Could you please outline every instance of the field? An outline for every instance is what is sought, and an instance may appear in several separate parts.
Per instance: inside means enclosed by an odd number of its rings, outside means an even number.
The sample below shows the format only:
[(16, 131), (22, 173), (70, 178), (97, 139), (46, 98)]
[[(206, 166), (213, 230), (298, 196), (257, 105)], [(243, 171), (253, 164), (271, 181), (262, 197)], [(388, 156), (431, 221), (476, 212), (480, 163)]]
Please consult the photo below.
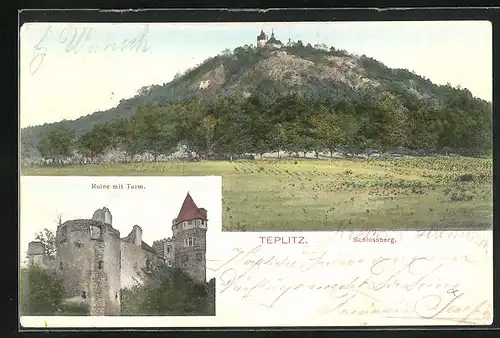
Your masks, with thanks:
[(223, 231), (326, 231), (340, 229), (361, 229), (365, 228), (394, 230), (439, 229), (488, 229), (492, 227), (493, 208), (492, 195), (492, 159), (457, 157), (413, 158), (405, 157), (388, 159), (351, 159), (315, 160), (299, 159), (271, 160), (183, 162), (175, 163), (143, 163), (107, 164), (50, 168), (22, 168), (21, 175), (129, 176), (156, 176), (160, 175), (177, 176), (195, 176), (206, 175), (223, 177)]

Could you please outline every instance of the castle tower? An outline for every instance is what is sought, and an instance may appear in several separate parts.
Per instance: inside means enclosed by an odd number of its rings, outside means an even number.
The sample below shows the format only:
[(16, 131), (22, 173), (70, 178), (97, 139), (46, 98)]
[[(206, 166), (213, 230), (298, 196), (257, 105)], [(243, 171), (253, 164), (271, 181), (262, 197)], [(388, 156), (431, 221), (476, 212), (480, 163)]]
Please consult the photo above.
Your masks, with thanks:
[(28, 244), (28, 254), (27, 252), (29, 266), (35, 266), (44, 267), (45, 251), (45, 247), (43, 243), (37, 241), (33, 241)]
[(272, 31), (271, 38), (266, 42), (266, 46), (267, 48), (278, 49), (282, 47), (282, 43), (281, 41), (276, 39), (274, 35), (274, 31)]
[(206, 246), (207, 216), (207, 211), (203, 208), (198, 208), (191, 196), (188, 192), (177, 217), (172, 222), (173, 239), (174, 249), (174, 261), (176, 266), (198, 283), (206, 283)]
[(262, 29), (259, 35), (257, 37), (257, 47), (261, 48), (265, 46), (267, 39), (267, 37), (265, 33), (264, 33)]
[(92, 219), (106, 224), (112, 224), (112, 216), (108, 208), (104, 207), (101, 209), (99, 209), (94, 212)]
[(58, 227), (56, 237), (58, 252), (57, 270), (63, 277), (64, 288), (67, 297), (79, 297), (89, 305), (90, 314), (94, 316), (111, 315), (120, 315), (120, 290), (121, 286), (120, 279), (120, 232), (112, 227), (110, 211), (105, 207), (96, 211), (91, 219), (80, 219), (67, 221)]
[(153, 244), (153, 248), (156, 252), (159, 257), (163, 260), (164, 264), (170, 267), (172, 267), (174, 263), (174, 246), (173, 242), (171, 238), (161, 239), (163, 240), (154, 241)]

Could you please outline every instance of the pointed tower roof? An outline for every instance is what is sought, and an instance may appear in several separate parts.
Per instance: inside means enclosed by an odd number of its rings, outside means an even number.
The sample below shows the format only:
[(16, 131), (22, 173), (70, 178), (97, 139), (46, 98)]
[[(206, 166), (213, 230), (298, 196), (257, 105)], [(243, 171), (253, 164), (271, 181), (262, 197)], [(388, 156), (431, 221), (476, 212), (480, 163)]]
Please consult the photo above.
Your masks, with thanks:
[(261, 28), (261, 31), (259, 35), (257, 37), (258, 40), (265, 40), (266, 38), (266, 36), (263, 30)]
[(198, 208), (188, 191), (186, 198), (183, 203), (175, 223), (178, 223), (194, 219), (198, 219), (207, 220), (207, 211), (203, 208)]
[(280, 44), (280, 45), (282, 44), (280, 40), (277, 40), (274, 35), (274, 31), (272, 31), (271, 37), (267, 42), (267, 44)]

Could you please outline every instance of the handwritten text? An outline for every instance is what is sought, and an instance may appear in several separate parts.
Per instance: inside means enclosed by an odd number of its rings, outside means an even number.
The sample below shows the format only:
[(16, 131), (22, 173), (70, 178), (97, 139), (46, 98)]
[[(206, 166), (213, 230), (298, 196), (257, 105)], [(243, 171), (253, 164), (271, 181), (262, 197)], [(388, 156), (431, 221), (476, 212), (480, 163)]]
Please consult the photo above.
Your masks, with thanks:
[(145, 53), (151, 49), (148, 42), (149, 26), (148, 24), (141, 30), (131, 37), (116, 37), (108, 36), (92, 27), (69, 25), (57, 31), (54, 27), (50, 26), (44, 30), (34, 46), (34, 50), (29, 65), (30, 73), (33, 75), (38, 72), (49, 52), (49, 49), (56, 50), (61, 46), (64, 52), (76, 54), (87, 53), (93, 54), (107, 52), (130, 52)]

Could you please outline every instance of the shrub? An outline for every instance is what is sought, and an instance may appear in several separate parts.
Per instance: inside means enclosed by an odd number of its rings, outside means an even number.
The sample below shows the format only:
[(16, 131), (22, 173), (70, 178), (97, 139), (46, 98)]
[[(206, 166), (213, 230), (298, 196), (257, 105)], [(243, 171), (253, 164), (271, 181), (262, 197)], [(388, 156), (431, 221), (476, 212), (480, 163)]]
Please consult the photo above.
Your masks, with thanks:
[(63, 297), (63, 289), (61, 281), (55, 273), (47, 271), (35, 266), (26, 268), (22, 268), (20, 278), (20, 311), (21, 315), (48, 315), (55, 314), (60, 307)]
[(90, 315), (90, 311), (88, 305), (83, 303), (65, 302), (63, 302), (60, 307), (60, 315), (74, 315), (79, 316)]
[(145, 285), (122, 290), (122, 302), (121, 315), (184, 315), (197, 316), (215, 315), (215, 281), (214, 279), (207, 283), (201, 284), (196, 283), (178, 269), (165, 267), (155, 269)]

